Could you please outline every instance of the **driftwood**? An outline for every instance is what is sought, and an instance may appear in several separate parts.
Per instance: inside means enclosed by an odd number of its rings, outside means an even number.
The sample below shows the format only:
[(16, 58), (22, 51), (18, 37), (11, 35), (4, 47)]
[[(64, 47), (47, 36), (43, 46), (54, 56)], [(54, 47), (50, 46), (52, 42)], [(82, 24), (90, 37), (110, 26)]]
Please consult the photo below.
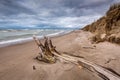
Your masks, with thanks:
[(62, 53), (59, 53), (55, 48), (55, 46), (53, 46), (52, 41), (46, 37), (43, 39), (45, 39), (44, 44), (40, 43), (42, 42), (34, 36), (33, 38), (35, 41), (38, 47), (41, 51), (40, 56), (37, 57), (38, 60), (42, 60), (42, 61), (51, 63), (55, 63), (57, 59), (61, 59), (61, 58), (70, 62), (73, 64), (74, 64), (80, 68), (84, 68), (88, 70), (94, 74), (99, 76), (100, 77), (104, 80), (120, 80), (120, 76), (117, 72), (117, 75), (116, 72), (112, 70), (110, 70), (99, 65), (97, 65), (82, 58), (66, 54)]
[(55, 46), (52, 45), (52, 41), (46, 37), (43, 38), (45, 39), (44, 44), (40, 43), (42, 42), (34, 36), (33, 38), (36, 43), (38, 47), (41, 51), (40, 55), (36, 57), (36, 59), (46, 62), (51, 63), (55, 63), (56, 61), (56, 59), (53, 53), (52, 54), (53, 50), (55, 52), (58, 52), (55, 50)]

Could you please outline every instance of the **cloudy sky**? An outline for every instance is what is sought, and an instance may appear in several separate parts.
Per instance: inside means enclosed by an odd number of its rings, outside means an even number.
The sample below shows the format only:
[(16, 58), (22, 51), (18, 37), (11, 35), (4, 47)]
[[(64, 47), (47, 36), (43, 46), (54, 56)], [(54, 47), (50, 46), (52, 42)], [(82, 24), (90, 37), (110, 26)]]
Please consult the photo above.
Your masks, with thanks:
[(0, 28), (4, 28), (6, 27), (13, 28), (13, 27), (17, 28), (21, 27), (22, 28), (31, 28), (46, 27), (50, 28), (59, 27), (74, 28), (78, 27), (80, 28), (85, 26), (85, 25), (90, 23), (94, 21), (105, 14), (105, 13), (108, 9), (111, 4), (118, 2), (120, 2), (120, 0), (0, 0)]

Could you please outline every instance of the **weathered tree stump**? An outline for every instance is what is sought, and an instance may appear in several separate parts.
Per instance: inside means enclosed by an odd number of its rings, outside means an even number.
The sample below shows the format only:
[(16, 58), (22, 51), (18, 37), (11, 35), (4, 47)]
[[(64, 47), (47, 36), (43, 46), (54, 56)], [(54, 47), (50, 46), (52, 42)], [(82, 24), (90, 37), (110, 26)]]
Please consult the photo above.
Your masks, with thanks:
[(56, 61), (55, 55), (52, 53), (53, 51), (56, 52), (55, 47), (54, 45), (53, 47), (52, 41), (46, 37), (44, 37), (44, 44), (42, 44), (40, 40), (34, 36), (33, 38), (35, 41), (38, 47), (41, 51), (39, 56), (38, 56), (35, 58), (41, 61), (43, 61), (49, 63), (55, 63)]

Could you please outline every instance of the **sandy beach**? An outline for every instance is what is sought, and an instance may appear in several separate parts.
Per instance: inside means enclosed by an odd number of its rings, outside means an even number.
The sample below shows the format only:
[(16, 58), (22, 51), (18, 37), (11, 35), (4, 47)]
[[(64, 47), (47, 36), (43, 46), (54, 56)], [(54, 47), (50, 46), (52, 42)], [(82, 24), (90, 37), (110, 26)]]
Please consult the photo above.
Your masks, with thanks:
[[(101, 78), (94, 74), (83, 68), (81, 69), (71, 63), (67, 63), (58, 61), (54, 64), (50, 64), (42, 62), (35, 60), (35, 58), (38, 54), (39, 56), (39, 50), (34, 41), (30, 41), (30, 42), (23, 43), (10, 46), (6, 47), (0, 48), (0, 80), (102, 80)], [(115, 71), (120, 74), (120, 46), (116, 44), (113, 44), (108, 42), (104, 42), (96, 44), (92, 44), (89, 39), (93, 34), (89, 32), (86, 32), (81, 30), (77, 30), (67, 34), (65, 34), (65, 35), (52, 38), (53, 43), (56, 47), (57, 50), (61, 52), (65, 52), (65, 53), (74, 55), (78, 56), (82, 56), (84, 59), (92, 62), (99, 65), (113, 69)], [(34, 71), (33, 66), (35, 66), (35, 70)]]

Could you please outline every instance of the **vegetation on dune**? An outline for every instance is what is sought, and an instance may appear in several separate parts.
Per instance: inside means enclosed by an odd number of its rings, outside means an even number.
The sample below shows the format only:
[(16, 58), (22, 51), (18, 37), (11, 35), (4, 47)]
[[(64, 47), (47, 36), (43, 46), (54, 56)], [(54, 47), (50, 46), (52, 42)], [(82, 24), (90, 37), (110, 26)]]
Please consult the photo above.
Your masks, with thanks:
[(84, 27), (83, 30), (93, 32), (91, 33), (95, 33), (95, 37), (94, 35), (91, 39), (92, 40), (95, 42), (108, 41), (114, 43), (120, 44), (120, 3), (115, 3), (117, 4), (114, 4), (111, 6), (110, 7), (108, 11), (107, 11), (105, 16), (102, 17), (95, 22), (94, 22), (91, 24)]

